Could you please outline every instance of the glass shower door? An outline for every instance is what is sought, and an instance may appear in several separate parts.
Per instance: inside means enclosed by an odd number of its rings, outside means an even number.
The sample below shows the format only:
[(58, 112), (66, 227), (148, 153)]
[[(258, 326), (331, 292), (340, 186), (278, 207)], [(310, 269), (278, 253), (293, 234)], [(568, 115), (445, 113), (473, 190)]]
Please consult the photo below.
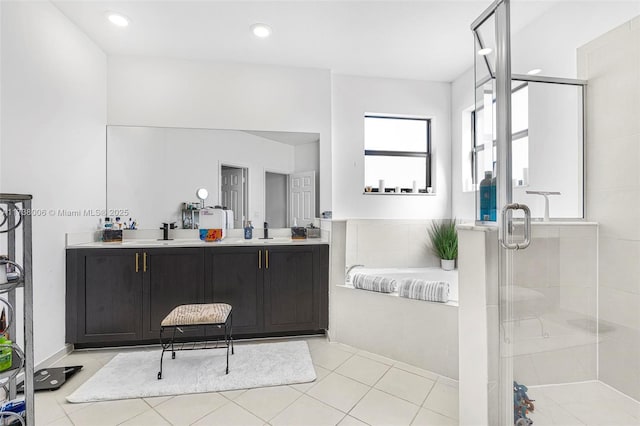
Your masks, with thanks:
[[(488, 425), (527, 425), (530, 419), (553, 424), (552, 413), (557, 404), (548, 398), (550, 385), (597, 380), (597, 257), (598, 225), (584, 221), (584, 108), (585, 82), (547, 77), (512, 75), (510, 61), (509, 0), (494, 3), (472, 26), (475, 46), (474, 169), (477, 189), (476, 218), (478, 224), (493, 226), (498, 230), (493, 257), (487, 258), (497, 272), (487, 292), (488, 394)], [(549, 201), (547, 193), (557, 193)]]
[(512, 128), (511, 102), (513, 90), (510, 63), (510, 0), (504, 0), (492, 4), (472, 25), (475, 47), (475, 130), (474, 166), (477, 186), (476, 217), (478, 223), (498, 227), (496, 246), (497, 282), (489, 282), (487, 306), (488, 380), (488, 423), (492, 425), (514, 425), (513, 356), (514, 328), (513, 301), (514, 251), (524, 252), (529, 245), (531, 225), (529, 208), (524, 204), (513, 203)]

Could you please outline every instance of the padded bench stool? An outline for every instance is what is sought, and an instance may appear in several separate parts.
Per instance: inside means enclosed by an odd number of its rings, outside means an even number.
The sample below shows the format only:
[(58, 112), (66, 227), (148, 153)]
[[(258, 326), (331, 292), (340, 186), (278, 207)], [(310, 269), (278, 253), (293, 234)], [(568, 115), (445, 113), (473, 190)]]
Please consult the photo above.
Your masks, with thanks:
[[(191, 327), (213, 326), (224, 327), (224, 333), (225, 345), (227, 350), (226, 357), (226, 374), (229, 373), (229, 348), (234, 355), (232, 332), (232, 306), (224, 303), (214, 303), (212, 304), (190, 304), (180, 305), (175, 308), (165, 317), (161, 323), (160, 336), (160, 342), (162, 349), (160, 364), (160, 370), (157, 377), (159, 381), (162, 377), (163, 361), (164, 353), (171, 348), (172, 355), (172, 359), (175, 359), (175, 355), (174, 342), (177, 331), (183, 332), (182, 328)], [(166, 329), (173, 329), (169, 342), (163, 342), (163, 334)], [(207, 349), (206, 342), (204, 348), (198, 348), (194, 347), (190, 349), (182, 348), (178, 350), (184, 350)]]

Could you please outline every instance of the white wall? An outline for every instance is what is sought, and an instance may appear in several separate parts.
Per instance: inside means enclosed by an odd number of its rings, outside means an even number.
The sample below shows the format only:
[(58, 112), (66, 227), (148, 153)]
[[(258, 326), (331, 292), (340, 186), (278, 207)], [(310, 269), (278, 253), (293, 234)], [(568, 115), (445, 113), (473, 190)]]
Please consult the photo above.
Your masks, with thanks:
[(640, 221), (640, 170), (637, 165), (640, 158), (640, 45), (640, 16), (580, 48), (579, 74), (589, 80), (587, 113), (587, 217), (600, 223), (600, 233), (598, 259), (598, 311), (600, 328), (599, 361), (599, 379), (636, 399), (640, 399), (640, 289)]
[(89, 209), (104, 208), (105, 192), (105, 164), (104, 159), (106, 112), (106, 55), (49, 2), (1, 2), (2, 64), (2, 130), (0, 192), (32, 193), (34, 209), (44, 209), (46, 216), (33, 217), (33, 263), (35, 342), (35, 362), (39, 362), (63, 348), (65, 329), (65, 233), (91, 230), (97, 223), (97, 217), (60, 217), (49, 209)]
[[(108, 131), (108, 176), (107, 199), (109, 208), (128, 209), (131, 217), (137, 219), (140, 229), (157, 229), (162, 222), (175, 221), (181, 226), (181, 202), (198, 200), (194, 193), (198, 187), (208, 188), (209, 194), (206, 205), (220, 205), (220, 164), (248, 168), (248, 220), (252, 220), (255, 225), (265, 222), (265, 170), (278, 170), (288, 173), (294, 172), (294, 146), (288, 145), (240, 131), (199, 129), (109, 126)], [(286, 201), (282, 204), (286, 211)]]
[[(428, 219), (449, 217), (451, 211), (450, 206), (450, 89), (447, 83), (334, 75), (332, 87), (332, 114), (333, 148), (332, 153), (334, 173), (333, 180), (334, 218), (346, 218)], [(363, 195), (364, 179), (364, 113), (381, 113), (427, 117), (432, 118), (432, 185), (435, 190), (435, 196)]]
[(331, 80), (329, 70), (254, 65), (226, 64), (167, 59), (119, 56), (109, 56), (108, 61), (108, 122), (112, 125), (122, 125), (279, 131), (320, 133), (320, 210), (331, 210)]
[(301, 172), (314, 171), (318, 172), (320, 170), (319, 157), (319, 143), (306, 144), (298, 145), (294, 147), (294, 154), (295, 168), (294, 172)]
[[(512, 73), (523, 74), (534, 68), (541, 68), (543, 75), (558, 77), (577, 78), (577, 48), (609, 30), (627, 21), (632, 17), (640, 14), (640, 1), (601, 1), (597, 2), (583, 1), (559, 2), (530, 24), (519, 31), (512, 38)], [(516, 1), (512, 6), (512, 10), (519, 6)]]

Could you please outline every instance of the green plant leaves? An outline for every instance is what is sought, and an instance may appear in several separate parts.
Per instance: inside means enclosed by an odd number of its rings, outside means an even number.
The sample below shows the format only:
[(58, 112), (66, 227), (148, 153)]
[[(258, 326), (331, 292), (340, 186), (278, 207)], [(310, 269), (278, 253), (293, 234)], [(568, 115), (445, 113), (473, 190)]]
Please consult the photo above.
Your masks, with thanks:
[(446, 219), (438, 221), (433, 220), (431, 227), (428, 231), (431, 241), (433, 251), (439, 258), (447, 260), (452, 260), (457, 258), (458, 250), (458, 237), (456, 229), (456, 219)]

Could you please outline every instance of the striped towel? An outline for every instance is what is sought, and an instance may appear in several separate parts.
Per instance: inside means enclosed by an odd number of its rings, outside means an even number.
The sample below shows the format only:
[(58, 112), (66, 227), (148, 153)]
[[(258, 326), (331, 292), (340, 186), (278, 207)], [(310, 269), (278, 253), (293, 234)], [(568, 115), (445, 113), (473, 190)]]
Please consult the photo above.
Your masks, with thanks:
[(449, 283), (441, 281), (428, 281), (421, 279), (403, 279), (400, 284), (399, 292), (399, 296), (407, 298), (446, 303), (449, 299)]
[(397, 281), (394, 279), (380, 276), (363, 274), (361, 273), (357, 273), (353, 275), (352, 280), (353, 286), (358, 289), (362, 289), (372, 291), (386, 293), (391, 293), (397, 290)]

